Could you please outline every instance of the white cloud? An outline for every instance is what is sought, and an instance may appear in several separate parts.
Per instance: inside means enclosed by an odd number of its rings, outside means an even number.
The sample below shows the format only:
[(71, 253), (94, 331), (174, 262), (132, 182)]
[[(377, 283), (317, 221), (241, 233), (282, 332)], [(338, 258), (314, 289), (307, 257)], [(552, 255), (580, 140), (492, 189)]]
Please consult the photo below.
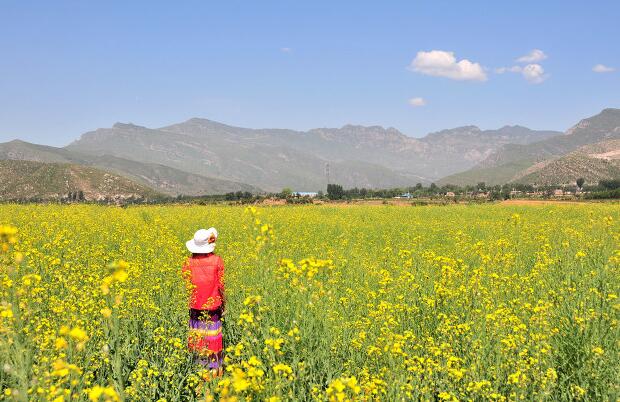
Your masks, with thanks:
[(292, 49), (288, 47), (284, 47), (280, 48), (280, 51), (284, 53), (288, 53), (292, 52)]
[(409, 69), (426, 75), (444, 77), (455, 80), (469, 80), (484, 81), (488, 78), (483, 68), (479, 63), (475, 63), (465, 59), (463, 59), (457, 62), (453, 52), (438, 50), (433, 50), (429, 52), (419, 51), (410, 64)]
[(606, 73), (615, 71), (615, 68), (603, 65), (604, 64), (596, 64), (591, 70), (597, 73)]
[(498, 74), (502, 74), (508, 72), (517, 73), (521, 73), (522, 71), (522, 67), (520, 66), (514, 66), (510, 67), (503, 67), (497, 68), (493, 71)]
[(521, 72), (524, 77), (528, 82), (536, 84), (541, 83), (549, 76), (545, 74), (544, 68), (539, 64), (529, 64), (522, 68)]
[(534, 63), (539, 62), (547, 58), (548, 57), (542, 50), (538, 49), (534, 49), (529, 53), (515, 60), (520, 63)]
[(520, 73), (528, 82), (532, 83), (537, 84), (541, 83), (548, 78), (549, 74), (545, 74), (544, 68), (539, 64), (529, 64), (523, 67), (519, 66), (503, 67), (495, 69), (496, 74), (511, 73)]
[(426, 105), (426, 101), (424, 98), (420, 97), (416, 97), (409, 99), (408, 103), (413, 107), (419, 107), (424, 106)]

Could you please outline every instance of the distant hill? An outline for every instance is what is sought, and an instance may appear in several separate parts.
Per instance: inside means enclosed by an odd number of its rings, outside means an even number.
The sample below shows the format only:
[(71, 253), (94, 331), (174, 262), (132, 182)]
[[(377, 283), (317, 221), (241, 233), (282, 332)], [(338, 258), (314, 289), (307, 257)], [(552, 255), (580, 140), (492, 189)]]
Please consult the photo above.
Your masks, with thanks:
[(554, 137), (541, 141), (525, 144), (507, 144), (481, 162), (479, 167), (491, 167), (522, 160), (534, 160), (541, 161), (550, 157), (563, 155), (576, 149), (581, 146), (591, 144), (610, 139), (620, 138), (620, 109), (604, 109), (600, 114), (582, 120), (563, 135)]
[(64, 163), (96, 167), (127, 178), (149, 187), (158, 192), (170, 195), (203, 195), (220, 194), (239, 191), (260, 192), (259, 188), (250, 185), (198, 175), (172, 168), (168, 166), (158, 164), (138, 162), (133, 160), (107, 155), (96, 156), (73, 151), (66, 149), (28, 143), (19, 140), (0, 144), (0, 160), (21, 160), (52, 163)]
[(48, 163), (18, 160), (0, 160), (0, 200), (25, 200), (29, 199), (48, 200), (57, 200), (65, 197), (70, 193), (82, 192), (85, 200), (125, 199), (129, 198), (140, 199), (150, 199), (160, 197), (158, 193), (149, 188), (122, 177), (90, 167), (61, 163)]
[(511, 181), (521, 183), (543, 185), (573, 185), (578, 178), (584, 178), (586, 184), (596, 184), (601, 180), (620, 179), (620, 138), (584, 146), (564, 156), (536, 164), (523, 171)]
[(530, 130), (519, 126), (507, 127), (497, 130), (481, 130), (473, 125), (431, 134), (421, 139), (406, 136), (394, 128), (371, 127), (348, 125), (341, 128), (320, 128), (305, 132), (279, 129), (252, 129), (236, 127), (204, 119), (194, 119), (157, 129), (118, 123), (111, 128), (99, 129), (82, 135), (80, 139), (65, 148), (70, 151), (99, 156), (110, 155), (143, 163), (156, 163), (196, 174), (251, 184), (269, 191), (278, 191), (284, 187), (302, 190), (318, 190), (326, 188), (326, 168), (328, 164), (332, 181), (339, 183), (346, 187), (364, 187), (381, 188), (413, 185), (418, 182), (429, 183), (442, 176), (471, 167), (505, 144), (512, 143), (523, 144), (561, 134), (557, 132)]
[(525, 159), (507, 163), (497, 166), (485, 168), (476, 167), (462, 172), (444, 177), (436, 183), (440, 185), (450, 184), (463, 186), (468, 185), (475, 185), (482, 182), (488, 185), (495, 185), (509, 183), (522, 171), (530, 167), (537, 162), (534, 160)]
[[(548, 164), (547, 173), (551, 169), (560, 169), (561, 164), (571, 161), (570, 166), (579, 166), (574, 159), (581, 156), (575, 155), (567, 159), (557, 159), (582, 147), (616, 139), (620, 139), (620, 109), (606, 109), (597, 115), (584, 119), (560, 136), (554, 136), (545, 140), (526, 144), (508, 144), (491, 154), (474, 167), (468, 170), (442, 178), (438, 183), (447, 184), (472, 185), (482, 181), (492, 185), (521, 180), (525, 177), (527, 171), (538, 171)], [(545, 174), (545, 178), (566, 177), (561, 174), (554, 175)], [(592, 166), (591, 160), (586, 166)], [(543, 182), (550, 183), (546, 178)], [(572, 168), (568, 168), (567, 173)]]

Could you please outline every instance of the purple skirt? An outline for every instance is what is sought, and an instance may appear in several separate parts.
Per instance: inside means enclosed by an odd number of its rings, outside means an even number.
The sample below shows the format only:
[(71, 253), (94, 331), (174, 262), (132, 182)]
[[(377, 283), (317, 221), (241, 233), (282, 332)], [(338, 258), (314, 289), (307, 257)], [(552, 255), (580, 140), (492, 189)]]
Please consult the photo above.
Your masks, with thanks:
[(196, 354), (198, 363), (211, 369), (221, 369), (223, 362), (223, 347), (222, 324), (221, 318), (222, 312), (221, 307), (216, 310), (202, 310), (190, 309), (189, 314), (189, 335), (188, 344), (189, 350)]

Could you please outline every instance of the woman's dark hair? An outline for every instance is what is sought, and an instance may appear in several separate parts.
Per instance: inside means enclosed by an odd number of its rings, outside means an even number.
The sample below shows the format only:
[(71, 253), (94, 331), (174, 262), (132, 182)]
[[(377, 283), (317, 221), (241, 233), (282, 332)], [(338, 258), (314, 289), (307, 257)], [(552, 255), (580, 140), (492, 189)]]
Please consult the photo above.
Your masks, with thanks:
[(212, 253), (192, 253), (192, 257), (205, 256), (209, 255), (210, 254)]

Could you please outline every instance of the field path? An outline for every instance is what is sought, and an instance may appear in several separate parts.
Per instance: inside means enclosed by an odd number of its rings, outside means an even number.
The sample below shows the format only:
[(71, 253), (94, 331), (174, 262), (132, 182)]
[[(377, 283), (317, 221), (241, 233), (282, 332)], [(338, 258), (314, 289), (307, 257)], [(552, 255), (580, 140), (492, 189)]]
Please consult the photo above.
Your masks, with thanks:
[(574, 204), (582, 204), (592, 202), (588, 201), (576, 201), (554, 200), (541, 200), (519, 199), (513, 199), (511, 200), (505, 200), (500, 203), (503, 205), (551, 205)]

